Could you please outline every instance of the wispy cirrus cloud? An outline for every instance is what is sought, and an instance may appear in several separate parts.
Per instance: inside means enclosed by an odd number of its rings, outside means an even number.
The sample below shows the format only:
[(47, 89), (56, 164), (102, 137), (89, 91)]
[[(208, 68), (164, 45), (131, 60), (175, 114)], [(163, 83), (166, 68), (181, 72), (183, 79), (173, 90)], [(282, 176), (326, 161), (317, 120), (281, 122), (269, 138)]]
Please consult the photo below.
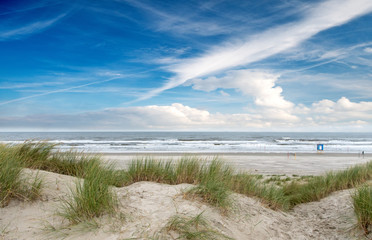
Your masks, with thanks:
[(42, 21), (37, 21), (29, 24), (25, 24), (24, 26), (19, 27), (19, 26), (11, 28), (0, 29), (0, 41), (5, 41), (11, 39), (16, 39), (40, 32), (50, 27), (57, 22), (67, 15), (67, 13), (63, 13), (54, 18)]
[(0, 85), (0, 91), (1, 89), (10, 90), (23, 89), (34, 88), (38, 88), (46, 86), (52, 86), (64, 84), (62, 82), (50, 81), (48, 82), (41, 82), (23, 83), (7, 83)]
[(368, 47), (363, 50), (367, 53), (372, 53), (372, 47)]
[(333, 59), (349, 59), (354, 56), (359, 56), (369, 54), (368, 49), (371, 49), (372, 54), (372, 48), (368, 46), (372, 46), (371, 40), (366, 42), (360, 43), (349, 46), (323, 46), (319, 44), (308, 44), (305, 46), (298, 47), (292, 50), (287, 51), (285, 56), (286, 60), (298, 60), (303, 61), (316, 62), (325, 61)]
[(301, 20), (294, 22), (284, 24), (250, 36), (245, 39), (232, 42), (227, 42), (221, 45), (214, 47), (201, 56), (193, 58), (185, 59), (180, 63), (168, 66), (167, 69), (176, 75), (171, 78), (161, 87), (153, 90), (138, 99), (139, 100), (147, 99), (159, 94), (164, 91), (178, 86), (183, 84), (188, 80), (212, 74), (223, 70), (230, 69), (245, 65), (262, 60), (295, 47), (322, 31), (326, 30), (333, 27), (342, 25), (358, 17), (372, 12), (372, 2), (369, 0), (329, 0), (312, 6), (308, 6)]
[(6, 11), (0, 13), (0, 16), (14, 14), (18, 13), (22, 13), (30, 11), (37, 9), (45, 8), (46, 7), (55, 6), (60, 4), (64, 2), (63, 1), (59, 1), (47, 2), (39, 1), (41, 2), (32, 2), (34, 3), (30, 5), (32, 6), (25, 7), (23, 8)]
[(18, 102), (33, 98), (58, 93), (66, 92), (77, 89), (89, 86), (103, 83), (108, 82), (121, 78), (123, 78), (123, 76), (118, 76), (107, 79), (93, 82), (91, 82), (86, 84), (75, 86), (70, 87), (56, 90), (43, 92), (38, 94), (31, 95), (24, 97), (14, 99), (6, 101), (0, 102), (0, 106), (16, 102)]
[(180, 15), (173, 12), (166, 11), (157, 6), (141, 1), (127, 0), (122, 1), (125, 2), (134, 7), (146, 12), (149, 16), (154, 18), (154, 21), (152, 21), (153, 26), (156, 31), (169, 32), (180, 35), (185, 35), (192, 34), (190, 35), (209, 36), (230, 33), (237, 29), (232, 26), (221, 22), (217, 22), (198, 16), (197, 12), (202, 8), (195, 7), (193, 11), (186, 15)]

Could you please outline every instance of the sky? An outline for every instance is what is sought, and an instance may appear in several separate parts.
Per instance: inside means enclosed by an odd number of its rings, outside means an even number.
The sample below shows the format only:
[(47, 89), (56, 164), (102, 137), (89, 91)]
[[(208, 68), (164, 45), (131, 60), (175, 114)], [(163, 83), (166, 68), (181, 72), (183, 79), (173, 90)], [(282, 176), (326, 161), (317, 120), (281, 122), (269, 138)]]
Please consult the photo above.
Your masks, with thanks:
[(372, 132), (372, 0), (207, 0), (203, 1), (153, 0), (62, 0), (0, 0), (0, 131), (269, 131)]

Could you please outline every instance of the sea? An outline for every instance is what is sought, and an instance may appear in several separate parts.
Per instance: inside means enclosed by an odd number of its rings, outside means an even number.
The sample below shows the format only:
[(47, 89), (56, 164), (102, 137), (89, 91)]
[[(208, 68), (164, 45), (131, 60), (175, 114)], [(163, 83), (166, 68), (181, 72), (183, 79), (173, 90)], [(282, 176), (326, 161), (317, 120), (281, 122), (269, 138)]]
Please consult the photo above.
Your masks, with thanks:
[(57, 145), (56, 147), (63, 151), (72, 149), (92, 153), (287, 153), (291, 152), (302, 153), (314, 153), (318, 151), (318, 145), (323, 144), (323, 152), (336, 153), (372, 153), (372, 133), (356, 133), (296, 132), (0, 132), (0, 142), (7, 144), (18, 144), (27, 141), (48, 141)]

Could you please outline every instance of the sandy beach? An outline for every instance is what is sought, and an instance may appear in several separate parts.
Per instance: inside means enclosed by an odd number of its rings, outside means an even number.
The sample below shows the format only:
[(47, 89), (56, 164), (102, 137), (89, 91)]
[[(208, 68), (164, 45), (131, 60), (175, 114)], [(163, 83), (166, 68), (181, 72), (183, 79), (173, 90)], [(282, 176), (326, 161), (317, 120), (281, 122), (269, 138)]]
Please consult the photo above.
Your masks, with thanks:
[[(78, 182), (83, 180), (75, 177), (44, 171), (25, 169), (21, 170), (23, 176), (38, 174), (43, 181), (42, 191), (39, 199), (33, 202), (25, 202), (14, 199), (10, 201), (8, 205), (0, 209), (0, 240), (63, 239), (99, 240), (104, 239), (116, 240), (123, 239), (188, 239), (184, 237), (179, 238), (181, 233), (169, 229), (169, 225), (175, 217), (192, 218), (202, 214), (209, 228), (215, 233), (230, 237), (216, 239), (257, 240), (276, 239), (281, 240), (294, 239), (364, 239), (363, 231), (358, 228), (351, 196), (356, 192), (354, 188), (334, 192), (318, 201), (299, 204), (290, 209), (284, 210), (270, 208), (267, 203), (254, 195), (245, 195), (229, 191), (229, 197), (232, 203), (226, 212), (196, 197), (192, 199), (185, 194), (196, 185), (183, 183), (175, 185), (154, 182), (140, 181), (121, 187), (112, 187), (113, 193), (117, 196), (118, 204), (113, 215), (106, 214), (88, 221), (75, 224), (71, 224), (64, 218), (57, 214), (60, 210), (65, 198), (69, 196)], [(186, 156), (196, 156), (207, 161), (217, 157), (239, 170), (245, 171), (256, 174), (320, 175), (327, 171), (335, 171), (359, 164), (366, 163), (372, 159), (372, 155), (316, 153), (312, 154), (249, 153), (196, 153), (190, 154), (160, 153), (136, 154), (102, 154), (102, 160), (115, 164), (117, 168), (126, 168), (133, 159), (149, 157), (160, 160), (176, 160)], [(371, 237), (370, 233), (367, 238)]]
[(157, 153), (139, 153), (103, 154), (103, 159), (113, 163), (119, 168), (125, 168), (134, 159), (147, 157), (151, 157), (155, 159), (170, 160), (177, 160), (184, 156), (196, 156), (210, 160), (217, 156), (237, 169), (259, 174), (281, 174), (312, 175), (321, 175), (328, 171), (334, 171), (341, 170), (353, 165), (367, 162), (372, 159), (372, 154), (365, 154), (364, 156), (354, 153), (350, 154), (344, 153), (288, 153), (217, 153), (189, 153), (185, 154), (179, 153), (155, 152)]

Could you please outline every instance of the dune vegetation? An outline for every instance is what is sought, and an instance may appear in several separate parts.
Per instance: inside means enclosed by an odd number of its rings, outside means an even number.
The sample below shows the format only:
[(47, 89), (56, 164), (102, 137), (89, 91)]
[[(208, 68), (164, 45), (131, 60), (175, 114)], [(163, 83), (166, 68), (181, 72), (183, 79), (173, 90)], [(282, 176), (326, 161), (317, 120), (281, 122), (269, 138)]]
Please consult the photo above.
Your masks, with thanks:
[(0, 207), (4, 207), (8, 205), (9, 201), (12, 199), (17, 199), (25, 201), (31, 201), (36, 199), (40, 197), (40, 192), (42, 185), (42, 180), (37, 176), (23, 176), (22, 171), (24, 165), (20, 158), (13, 149), (8, 147), (4, 145), (0, 145)]
[(367, 235), (371, 232), (372, 224), (372, 186), (368, 185), (362, 185), (362, 186), (358, 188), (352, 197), (353, 201), (354, 212), (355, 212), (357, 219), (359, 227), (363, 229), (366, 235)]
[(76, 184), (74, 189), (71, 189), (71, 194), (66, 198), (62, 199), (62, 209), (59, 214), (67, 219), (73, 224), (86, 221), (95, 217), (98, 217), (104, 214), (112, 214), (114, 213), (118, 203), (117, 198), (111, 188), (112, 179), (114, 175), (112, 174), (113, 170), (106, 166), (102, 167), (100, 162), (94, 159), (86, 163), (86, 168), (83, 175), (84, 177), (84, 181), (77, 180)]
[[(335, 191), (356, 187), (372, 179), (372, 162), (351, 167), (345, 170), (337, 172), (329, 172), (324, 175), (305, 178), (301, 181), (293, 181), (287, 178), (279, 185), (258, 175), (238, 171), (217, 158), (210, 160), (186, 156), (176, 161), (165, 161), (149, 158), (134, 159), (129, 165), (127, 169), (116, 169), (112, 166), (103, 163), (98, 155), (85, 154), (74, 151), (61, 152), (56, 149), (54, 145), (47, 142), (29, 142), (17, 145), (1, 145), (0, 150), (0, 196), (1, 206), (5, 206), (13, 198), (32, 200), (40, 194), (41, 180), (36, 177), (31, 181), (23, 181), (20, 173), (23, 168), (38, 169), (78, 177), (76, 188), (71, 189), (71, 195), (63, 201), (63, 207), (60, 214), (72, 223), (76, 223), (108, 213), (113, 213), (117, 204), (116, 196), (111, 190), (112, 186), (120, 187), (125, 186), (141, 181), (149, 181), (174, 185), (184, 183), (194, 184), (195, 186), (185, 193), (185, 197), (204, 201), (225, 211), (232, 205), (231, 193), (233, 192), (257, 198), (267, 207), (286, 211), (302, 203), (320, 200)], [(361, 225), (364, 229), (371, 224), (371, 218), (365, 220), (363, 209), (371, 206), (356, 203), (357, 199), (365, 198), (367, 189), (361, 188), (354, 197), (354, 208)]]
[(193, 217), (176, 215), (171, 218), (167, 225), (166, 230), (169, 233), (175, 232), (178, 236), (177, 240), (178, 239), (201, 240), (206, 240), (210, 239), (223, 240), (223, 239), (227, 240), (232, 239), (225, 235), (220, 233), (212, 228), (210, 226), (207, 220), (202, 216), (203, 212)]

